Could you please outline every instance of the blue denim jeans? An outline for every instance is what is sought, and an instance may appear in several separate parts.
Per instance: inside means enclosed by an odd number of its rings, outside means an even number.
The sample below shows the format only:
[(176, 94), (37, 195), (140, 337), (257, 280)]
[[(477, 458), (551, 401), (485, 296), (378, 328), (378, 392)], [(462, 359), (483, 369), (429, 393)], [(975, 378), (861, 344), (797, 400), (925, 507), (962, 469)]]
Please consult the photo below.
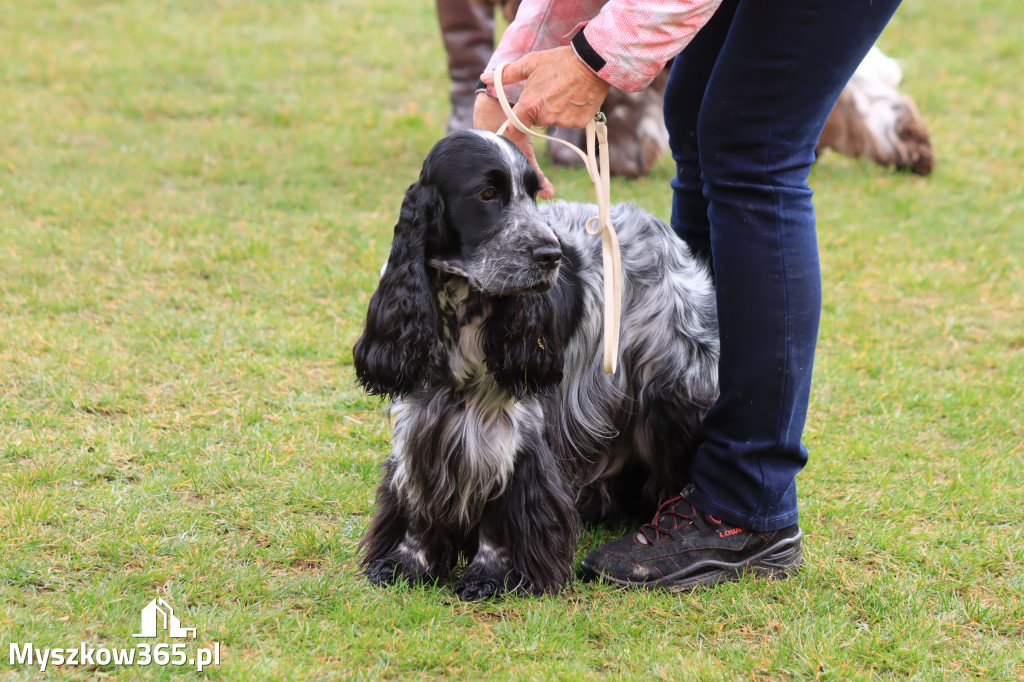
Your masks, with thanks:
[(665, 95), (665, 117), (677, 173), (671, 184), (674, 191), (672, 226), (697, 255), (712, 265), (716, 283), (721, 342), (719, 371), (721, 395), (706, 417), (704, 438), (693, 463), (686, 498), (698, 508), (742, 527), (768, 531), (798, 522), (795, 476), (807, 462), (807, 452), (801, 441), (807, 410), (821, 305), (821, 287), (812, 193), (807, 182), (817, 139), (841, 91), (898, 6), (900, 0), (724, 0), (717, 13), (674, 62)]

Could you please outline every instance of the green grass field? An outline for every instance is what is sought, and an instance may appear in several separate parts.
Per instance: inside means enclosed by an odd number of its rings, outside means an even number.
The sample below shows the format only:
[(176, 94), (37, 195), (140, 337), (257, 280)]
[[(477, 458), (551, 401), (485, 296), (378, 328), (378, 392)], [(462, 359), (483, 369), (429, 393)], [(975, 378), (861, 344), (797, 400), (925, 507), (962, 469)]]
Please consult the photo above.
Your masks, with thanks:
[[(5, 679), (481, 679), (508, 680), (1024, 679), (1024, 89), (1024, 10), (1017, 0), (907, 0), (879, 43), (904, 66), (904, 86), (927, 118), (939, 161), (934, 176), (921, 180), (829, 154), (813, 170), (826, 302), (806, 441), (812, 460), (800, 478), (806, 568), (789, 582), (743, 582), (691, 594), (629, 592), (575, 582), (560, 596), (465, 605), (447, 587), (377, 590), (359, 576), (356, 545), (372, 511), (374, 490), (389, 437), (381, 406), (355, 386), (350, 358), (404, 192), (446, 122), (447, 81), (433, 3), (407, 0), (0, 0), (0, 678)], [(10, 642), (57, 648), (136, 646), (140, 609), (159, 595), (199, 634), (188, 650), (220, 644), (221, 662), (200, 675), (175, 666), (66, 666), (46, 671), (9, 661)], [(649, 179), (613, 183), (613, 200), (631, 200), (667, 219), (671, 168), (666, 159)], [(583, 173), (550, 170), (560, 197), (589, 200)], [(579, 553), (621, 531), (597, 527), (586, 533)]]

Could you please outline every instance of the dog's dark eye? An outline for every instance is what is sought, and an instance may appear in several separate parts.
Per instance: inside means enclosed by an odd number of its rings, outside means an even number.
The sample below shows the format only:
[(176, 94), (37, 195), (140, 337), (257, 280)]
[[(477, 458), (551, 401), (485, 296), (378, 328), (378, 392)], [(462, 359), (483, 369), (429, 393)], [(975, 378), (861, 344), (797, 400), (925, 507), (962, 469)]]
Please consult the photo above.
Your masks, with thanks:
[(483, 201), (490, 201), (497, 198), (497, 192), (493, 187), (488, 187), (481, 192), (476, 196)]

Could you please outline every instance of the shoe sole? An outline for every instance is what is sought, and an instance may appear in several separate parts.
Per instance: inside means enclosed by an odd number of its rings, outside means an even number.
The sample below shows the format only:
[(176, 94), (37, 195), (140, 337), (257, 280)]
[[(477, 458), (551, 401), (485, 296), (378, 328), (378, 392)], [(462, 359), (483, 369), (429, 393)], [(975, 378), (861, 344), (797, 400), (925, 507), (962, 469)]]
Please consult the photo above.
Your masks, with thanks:
[(673, 591), (689, 591), (702, 586), (712, 586), (723, 582), (738, 581), (746, 574), (764, 578), (779, 579), (785, 578), (796, 572), (802, 564), (802, 531), (793, 537), (785, 539), (740, 562), (733, 563), (711, 560), (700, 562), (680, 571), (655, 580), (643, 581), (632, 581), (616, 578), (598, 571), (584, 561), (581, 566), (587, 577), (628, 587), (661, 588)]

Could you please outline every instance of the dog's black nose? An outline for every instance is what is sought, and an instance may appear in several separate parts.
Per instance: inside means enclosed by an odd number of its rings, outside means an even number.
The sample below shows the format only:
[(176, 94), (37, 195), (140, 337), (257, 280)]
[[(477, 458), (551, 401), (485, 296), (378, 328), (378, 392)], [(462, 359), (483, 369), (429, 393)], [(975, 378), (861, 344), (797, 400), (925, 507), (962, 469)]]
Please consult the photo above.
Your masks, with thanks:
[(538, 264), (547, 269), (552, 269), (556, 267), (562, 258), (562, 252), (560, 248), (556, 246), (545, 245), (536, 247), (532, 251), (533, 258)]

